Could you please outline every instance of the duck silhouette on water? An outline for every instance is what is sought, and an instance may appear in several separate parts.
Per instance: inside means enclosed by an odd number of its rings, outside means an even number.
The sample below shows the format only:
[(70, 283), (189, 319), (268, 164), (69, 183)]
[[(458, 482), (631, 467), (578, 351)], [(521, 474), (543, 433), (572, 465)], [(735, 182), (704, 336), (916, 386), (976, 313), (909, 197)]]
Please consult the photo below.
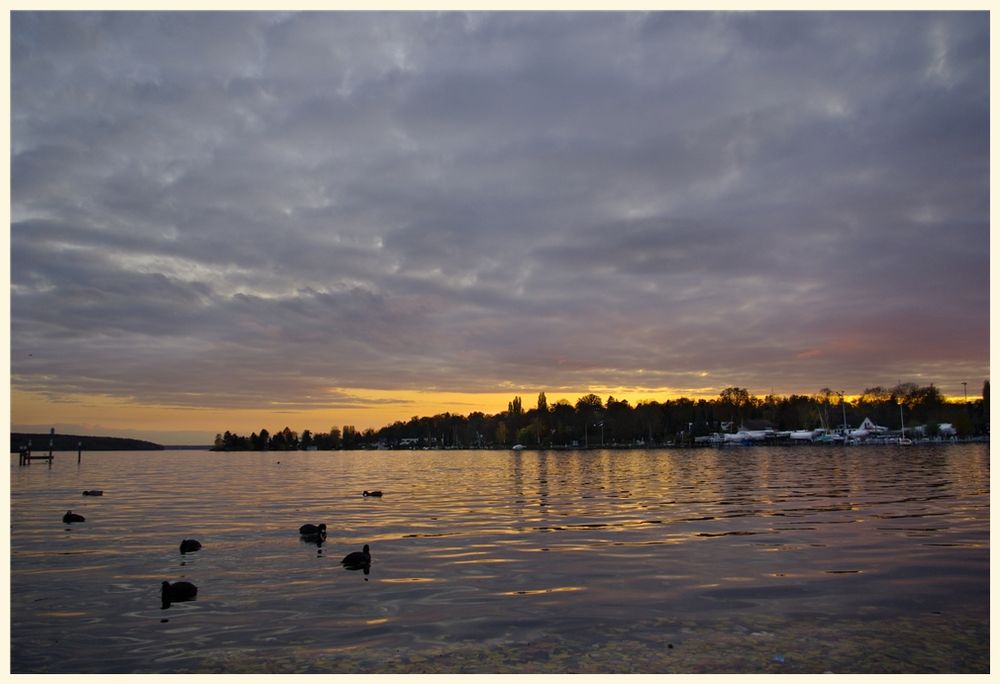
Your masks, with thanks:
[(299, 531), (300, 535), (300, 541), (308, 545), (316, 545), (318, 548), (318, 555), (322, 555), (322, 546), (326, 538), (326, 526), (324, 522), (318, 525), (308, 524), (301, 526)]
[(382, 497), (383, 495), (382, 491), (378, 490), (371, 491), (365, 490), (363, 492), (363, 497)]
[(180, 544), (179, 550), (183, 554), (194, 552), (199, 550), (202, 548), (202, 544), (198, 540), (192, 539), (184, 539)]
[(81, 493), (85, 496), (103, 496), (103, 490), (86, 490)]
[(72, 511), (67, 511), (61, 520), (65, 523), (81, 522), (85, 522), (85, 517), (81, 515), (72, 513)]
[(368, 544), (364, 544), (362, 552), (355, 551), (348, 554), (343, 558), (341, 562), (346, 569), (351, 570), (363, 570), (366, 575), (369, 573), (371, 562), (370, 548)]
[(199, 589), (192, 583), (185, 581), (179, 581), (172, 584), (167, 581), (163, 581), (161, 587), (161, 594), (162, 608), (165, 609), (169, 607), (171, 603), (190, 601), (195, 599)]

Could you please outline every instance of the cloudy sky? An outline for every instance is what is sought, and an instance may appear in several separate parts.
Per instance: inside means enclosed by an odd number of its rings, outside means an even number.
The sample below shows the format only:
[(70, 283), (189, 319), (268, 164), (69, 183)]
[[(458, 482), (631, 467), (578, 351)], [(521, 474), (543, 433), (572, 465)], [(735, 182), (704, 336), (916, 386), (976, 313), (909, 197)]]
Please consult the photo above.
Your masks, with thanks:
[(576, 398), (588, 391), (640, 398), (715, 396), (728, 385), (784, 394), (933, 382), (948, 395), (978, 394), (989, 370), (988, 14), (979, 13), (111, 13), (13, 13), (11, 21), (11, 419), (14, 429), (45, 426), (165, 439), (208, 438), (226, 429), (368, 427), (444, 410), (497, 412), (513, 394)]

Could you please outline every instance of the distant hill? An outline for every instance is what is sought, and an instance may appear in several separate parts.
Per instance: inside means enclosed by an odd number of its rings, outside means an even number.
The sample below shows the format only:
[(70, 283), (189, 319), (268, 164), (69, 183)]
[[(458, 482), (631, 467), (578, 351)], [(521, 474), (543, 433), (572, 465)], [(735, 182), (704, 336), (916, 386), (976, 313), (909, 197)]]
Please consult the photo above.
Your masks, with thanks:
[(93, 436), (84, 436), (41, 433), (15, 433), (11, 432), (11, 453), (15, 453), (30, 440), (33, 452), (40, 452), (49, 450), (49, 441), (51, 436), (53, 444), (52, 448), (56, 451), (75, 451), (81, 443), (83, 451), (142, 450), (163, 450), (164, 446), (147, 441), (124, 438)]

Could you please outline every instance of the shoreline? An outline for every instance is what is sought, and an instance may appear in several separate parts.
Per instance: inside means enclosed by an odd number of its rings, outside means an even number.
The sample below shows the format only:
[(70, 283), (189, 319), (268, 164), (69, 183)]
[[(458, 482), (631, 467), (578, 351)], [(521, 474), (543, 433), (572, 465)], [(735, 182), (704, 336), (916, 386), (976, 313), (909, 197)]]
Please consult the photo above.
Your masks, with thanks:
[[(517, 449), (508, 446), (430, 447), (374, 447), (351, 449), (317, 450), (262, 450), (216, 449), (208, 445), (202, 446), (184, 445), (178, 446), (164, 445), (159, 449), (84, 449), (90, 452), (150, 451), (154, 453), (158, 451), (201, 451), (219, 453), (268, 453), (273, 454), (324, 453), (329, 454), (362, 451), (396, 451), (400, 452), (423, 451), (518, 451), (541, 452), (666, 450), (718, 449), (725, 450), (762, 447), (799, 448), (805, 449), (823, 447), (864, 448), (910, 446), (946, 446), (990, 442), (990, 436), (981, 436), (946, 440), (915, 440), (909, 445), (900, 445), (895, 442), (878, 442), (874, 441), (845, 444), (825, 442), (758, 441), (748, 444), (735, 442), (686, 445), (666, 444), (642, 445), (629, 445), (611, 444), (592, 446), (555, 445), (542, 447), (525, 445)], [(53, 454), (76, 453), (76, 449), (53, 449)], [(18, 452), (12, 450), (11, 455), (15, 456)]]

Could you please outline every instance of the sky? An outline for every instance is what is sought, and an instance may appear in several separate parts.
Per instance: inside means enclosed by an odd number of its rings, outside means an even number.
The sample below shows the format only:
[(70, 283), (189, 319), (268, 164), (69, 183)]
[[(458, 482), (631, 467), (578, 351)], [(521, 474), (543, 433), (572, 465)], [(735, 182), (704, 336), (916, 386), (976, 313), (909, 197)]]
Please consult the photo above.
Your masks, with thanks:
[(502, 411), (514, 395), (573, 400), (589, 392), (631, 400), (710, 397), (733, 385), (757, 394), (812, 394), (825, 387), (855, 395), (875, 385), (934, 384), (947, 395), (978, 397), (989, 372), (989, 20), (987, 12), (597, 12), (313, 12), (301, 13), (13, 12), (10, 24), (10, 369), (12, 429), (130, 436), (168, 443), (207, 443), (218, 432), (378, 427), (416, 415)]

